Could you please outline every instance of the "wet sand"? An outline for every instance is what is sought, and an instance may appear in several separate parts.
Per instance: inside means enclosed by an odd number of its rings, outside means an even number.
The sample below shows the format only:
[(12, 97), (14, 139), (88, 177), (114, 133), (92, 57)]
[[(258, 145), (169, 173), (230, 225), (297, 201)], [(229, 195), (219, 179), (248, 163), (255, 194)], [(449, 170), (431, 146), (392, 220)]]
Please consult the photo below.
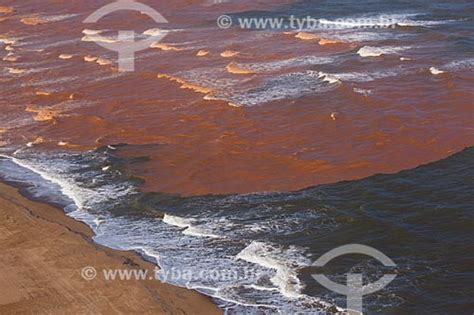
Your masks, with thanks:
[[(196, 292), (155, 281), (106, 281), (100, 277), (100, 269), (114, 269), (153, 270), (154, 266), (134, 253), (111, 250), (93, 243), (91, 230), (83, 224), (65, 216), (61, 210), (45, 204), (30, 201), (19, 194), (17, 190), (0, 182), (0, 246), (2, 250), (0, 257), (0, 314), (32, 313), (39, 314), (106, 314), (129, 313), (158, 314), (220, 314), (221, 312), (208, 298)], [(99, 272), (99, 276), (94, 280), (88, 282), (81, 277), (82, 268), (93, 265)]]

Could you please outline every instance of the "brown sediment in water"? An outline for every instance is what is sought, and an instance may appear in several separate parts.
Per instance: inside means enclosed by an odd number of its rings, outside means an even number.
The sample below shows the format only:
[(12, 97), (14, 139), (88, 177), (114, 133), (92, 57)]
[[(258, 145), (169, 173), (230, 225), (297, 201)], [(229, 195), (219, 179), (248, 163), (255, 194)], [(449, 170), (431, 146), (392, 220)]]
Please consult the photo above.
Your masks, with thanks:
[(13, 7), (9, 6), (0, 6), (0, 13), (6, 14), (15, 12), (15, 9)]
[[(474, 143), (474, 137), (470, 132), (473, 93), (471, 87), (474, 82), (469, 71), (432, 75), (426, 65), (414, 73), (363, 82), (348, 82), (344, 79), (328, 93), (298, 94), (299, 86), (291, 79), (305, 81), (307, 71), (320, 71), (322, 66), (311, 64), (312, 58), (327, 57), (338, 59), (341, 52), (357, 56), (351, 45), (334, 43), (331, 34), (298, 33), (304, 40), (295, 40), (296, 31), (285, 37), (277, 32), (255, 32), (232, 29), (192, 28), (186, 29), (185, 25), (199, 25), (204, 20), (192, 13), (195, 3), (177, 1), (163, 5), (162, 14), (171, 16), (179, 29), (183, 21), (183, 30), (169, 33), (167, 39), (178, 47), (188, 47), (189, 53), (160, 53), (152, 50), (136, 53), (136, 72), (120, 73), (109, 67), (84, 67), (83, 55), (94, 64), (105, 53), (103, 48), (91, 42), (78, 42), (85, 27), (81, 21), (69, 20), (54, 28), (31, 28), (10, 20), (16, 31), (5, 35), (30, 43), (32, 34), (39, 47), (30, 47), (29, 51), (42, 49), (41, 64), (18, 76), (9, 76), (10, 81), (1, 84), (8, 92), (1, 101), (4, 127), (12, 116), (16, 130), (4, 133), (2, 140), (12, 144), (22, 144), (40, 136), (48, 140), (37, 148), (58, 150), (58, 142), (69, 143), (60, 149), (87, 150), (108, 144), (126, 143), (132, 145), (126, 154), (141, 153), (150, 160), (129, 166), (131, 173), (146, 179), (144, 190), (182, 193), (188, 195), (214, 193), (243, 193), (259, 191), (288, 191), (324, 183), (356, 179), (379, 173), (395, 172), (444, 158)], [(339, 64), (325, 64), (328, 73), (356, 75), (400, 66), (398, 58), (363, 63), (356, 57)], [(269, 69), (250, 75), (238, 75), (225, 71), (231, 61), (220, 57), (245, 58), (245, 64), (266, 64)], [(293, 89), (297, 90), (295, 95), (288, 98), (247, 107), (247, 98)], [(93, 12), (96, 8), (82, 2), (63, 2), (73, 12)], [(127, 15), (136, 29), (145, 30), (154, 27), (146, 18)], [(35, 109), (44, 108), (44, 119), (33, 121), (31, 114), (25, 113), (25, 104), (35, 104)], [(99, 28), (106, 30), (122, 29), (122, 20), (110, 18), (103, 21)], [(73, 53), (81, 58), (73, 58), (66, 63), (57, 57), (63, 53)], [(56, 37), (67, 40), (60, 47), (41, 45), (50, 43)], [(198, 49), (214, 52), (205, 58), (196, 58)], [(55, 91), (48, 97), (37, 97), (35, 91)], [(58, 103), (66, 101), (72, 93), (70, 108), (58, 107)], [(221, 7), (215, 6), (206, 18), (210, 21)], [(26, 61), (34, 63), (33, 55), (21, 54)], [(421, 58), (414, 58), (407, 66), (414, 67)], [(246, 4), (230, 4), (242, 9)], [(276, 79), (278, 90), (272, 89)], [(93, 35), (98, 31), (85, 31)]]
[(236, 74), (253, 74), (257, 73), (255, 71), (244, 67), (234, 62), (232, 62), (226, 66), (226, 68), (229, 73)]
[(112, 65), (113, 63), (113, 62), (107, 59), (103, 58), (98, 58), (96, 61), (96, 63), (103, 66), (108, 65)]
[(81, 38), (82, 41), (87, 42), (100, 42), (107, 43), (111, 44), (119, 42), (118, 41), (117, 39), (99, 35), (98, 36), (99, 32), (98, 33), (89, 35), (86, 35)]
[(7, 132), (7, 129), (5, 128), (0, 128), (0, 147), (6, 146), (8, 143), (8, 142), (3, 140), (2, 138), (2, 134)]
[(72, 54), (62, 54), (57, 58), (65, 60), (71, 59), (75, 56)]
[(6, 68), (10, 74), (22, 74), (26, 72), (26, 70), (25, 69), (13, 68), (7, 67), (9, 68)]
[(47, 107), (38, 107), (30, 105), (24, 110), (27, 112), (36, 113), (36, 116), (32, 119), (39, 122), (53, 120), (59, 117), (61, 117), (62, 113), (60, 110), (55, 109)]
[(344, 42), (339, 40), (325, 38), (321, 38), (319, 42), (320, 45), (329, 45), (344, 44), (348, 44)]
[(7, 45), (12, 45), (16, 44), (17, 40), (12, 38), (7, 37), (2, 35), (0, 35), (0, 42), (1, 42)]
[(195, 84), (192, 83), (180, 78), (165, 74), (158, 74), (157, 78), (162, 79), (166, 79), (180, 84), (180, 88), (185, 89), (189, 89), (199, 93), (205, 94), (209, 94), (213, 92), (214, 91), (210, 88), (209, 88)]
[[(52, 92), (42, 91), (38, 91), (34, 93), (38, 96), (49, 96), (53, 93)], [(29, 111), (28, 109), (27, 111)]]
[(18, 61), (19, 57), (17, 56), (12, 55), (8, 55), (3, 58), (2, 59), (3, 61), (12, 62)]
[(234, 57), (240, 55), (240, 52), (237, 51), (227, 50), (223, 52), (219, 55), (224, 58), (229, 58)]
[(201, 57), (208, 56), (210, 53), (210, 51), (206, 50), (199, 50), (196, 54), (196, 56)]
[(89, 55), (84, 57), (84, 61), (89, 62), (96, 62), (98, 59), (98, 57)]
[(33, 141), (28, 143), (27, 146), (31, 146), (36, 145), (43, 144), (47, 141), (42, 137), (38, 137)]
[(179, 48), (174, 46), (170, 44), (168, 44), (156, 42), (151, 45), (150, 48), (156, 48), (160, 49), (164, 51), (180, 51), (184, 50), (183, 48)]
[[(401, 66), (397, 59), (362, 62), (336, 54), (344, 49), (348, 56), (357, 56), (345, 46), (328, 42), (332, 36), (301, 40), (275, 32), (255, 32), (232, 29), (224, 31), (207, 27), (217, 12), (196, 19), (190, 9), (198, 2), (177, 0), (158, 4), (161, 13), (180, 28), (179, 15), (185, 10), (183, 28), (193, 24), (193, 28), (168, 35), (176, 47), (186, 47), (187, 52), (178, 53), (150, 50), (136, 53), (135, 73), (120, 73), (95, 65), (99, 57), (91, 57), (92, 65), (84, 63), (83, 56), (118, 56), (91, 42), (80, 42), (82, 21), (67, 21), (54, 26), (34, 27), (22, 25), (13, 18), (0, 24), (7, 29), (15, 28), (10, 35), (23, 43), (21, 56), (27, 64), (28, 73), (16, 76), (10, 75), (0, 85), (2, 90), (0, 126), (10, 130), (1, 134), (0, 143), (15, 148), (29, 141), (36, 142), (34, 150), (43, 152), (63, 150), (78, 152), (120, 143), (129, 144), (115, 151), (121, 157), (144, 157), (124, 166), (128, 174), (145, 179), (141, 190), (189, 195), (246, 193), (262, 191), (290, 191), (320, 184), (357, 179), (379, 173), (392, 173), (444, 158), (474, 143), (472, 128), (472, 76), (467, 71), (434, 76), (429, 73), (428, 66), (410, 75), (364, 82), (344, 82), (328, 93), (299, 94), (297, 80), (305, 80), (307, 71), (354, 74)], [(0, 234), (9, 232), (23, 238), (12, 244), (0, 243), (4, 252), (0, 258), (3, 268), (1, 279), (0, 301), (12, 301), (4, 308), (0, 302), (0, 313), (28, 313), (27, 307), (51, 307), (51, 312), (86, 313), (116, 307), (122, 313), (147, 312), (160, 313), (159, 307), (170, 313), (180, 308), (191, 313), (211, 314), (211, 310), (199, 308), (199, 302), (174, 303), (176, 296), (182, 301), (186, 291), (173, 291), (174, 287), (164, 287), (157, 295), (145, 293), (155, 289), (145, 288), (142, 293), (130, 282), (115, 289), (115, 283), (84, 285), (76, 289), (76, 278), (67, 277), (67, 272), (80, 271), (82, 265), (111, 266), (103, 260), (116, 254), (102, 254), (102, 249), (87, 239), (89, 247), (76, 246), (66, 228), (47, 234), (22, 221), (11, 230), (3, 228), (7, 222), (0, 208)], [(265, 71), (250, 76), (229, 74), (225, 69), (233, 59), (222, 58), (245, 59), (245, 64), (264, 65)], [(246, 107), (246, 100), (267, 90), (271, 93), (296, 89), (296, 95), (285, 99)], [(65, 9), (87, 15), (98, 8), (91, 2), (61, 1)], [(102, 21), (100, 27), (112, 31), (124, 29), (123, 20), (110, 17)], [(143, 30), (150, 28), (149, 19), (143, 16), (129, 19), (130, 29)], [(213, 6), (211, 10), (229, 10), (228, 5), (248, 10), (244, 4), (230, 3), (222, 6)], [(318, 58), (334, 57), (335, 63), (322, 65), (310, 63)], [(70, 96), (74, 106), (66, 110), (55, 106)], [(202, 59), (195, 56), (202, 46), (213, 53)], [(57, 57), (64, 53), (73, 53), (76, 57), (66, 62)], [(402, 65), (413, 66), (422, 58), (406, 53), (413, 61)], [(34, 91), (55, 91), (49, 97), (38, 97)], [(42, 4), (46, 13), (54, 7), (41, 0), (34, 5)], [(39, 108), (44, 108), (42, 119), (32, 121)], [(60, 281), (53, 282), (46, 272), (56, 272)], [(354, 93), (354, 88), (374, 91), (366, 95)], [(18, 257), (17, 269), (6, 259), (13, 256)], [(36, 12), (29, 6), (35, 1), (22, 4), (21, 9)], [(24, 112), (27, 104), (35, 104), (33, 113)], [(122, 252), (114, 264), (123, 265)], [(57, 249), (54, 239), (58, 239), (64, 250)], [(44, 239), (50, 240), (40, 244), (29, 241)], [(157, 73), (166, 73), (161, 80), (156, 79)], [(224, 99), (213, 101), (209, 94)], [(226, 49), (232, 49), (232, 53), (219, 54)]]
[(32, 16), (30, 17), (25, 17), (20, 19), (21, 22), (26, 25), (33, 26), (40, 25), (48, 23), (49, 22), (45, 19), (39, 16)]
[[(0, 258), (0, 280), (2, 284), (0, 288), (0, 313), (5, 314), (37, 313), (51, 314), (124, 313), (185, 314), (223, 314), (208, 298), (193, 291), (177, 287), (155, 280), (106, 281), (103, 275), (103, 270), (146, 270), (153, 275), (155, 271), (155, 266), (145, 261), (135, 253), (112, 250), (96, 244), (92, 241), (93, 233), (88, 227), (66, 216), (62, 210), (42, 203), (31, 201), (20, 195), (16, 189), (0, 183), (0, 244), (2, 251)], [(97, 271), (97, 277), (89, 282), (81, 276), (83, 268), (92, 267)]]
[[(299, 189), (318, 184), (365, 177), (380, 172), (395, 172), (442, 158), (462, 149), (474, 140), (468, 135), (452, 138), (449, 131), (454, 125), (468, 126), (468, 116), (459, 114), (470, 108), (463, 101), (468, 94), (452, 93), (449, 99), (441, 99), (437, 102), (451, 102), (450, 119), (435, 112), (421, 119), (410, 106), (404, 107), (404, 111), (397, 114), (379, 114), (392, 106), (389, 101), (383, 102), (359, 95), (343, 87), (338, 95), (333, 95), (333, 102), (350, 101), (351, 106), (344, 109), (339, 105), (329, 109), (314, 105), (314, 101), (322, 103), (324, 99), (301, 100), (297, 107), (282, 102), (265, 106), (233, 108), (223, 101), (202, 100), (202, 96), (195, 95), (212, 93), (212, 89), (191, 84), (184, 79), (161, 73), (162, 80), (155, 80), (153, 90), (149, 90), (147, 85), (122, 81), (125, 87), (100, 85), (80, 92), (85, 100), (115, 93), (131, 84), (139, 98), (125, 102), (109, 102), (109, 96), (96, 106), (75, 110), (73, 115), (48, 121), (39, 128), (21, 130), (26, 137), (30, 131), (47, 138), (50, 143), (66, 142), (76, 145), (70, 149), (85, 150), (116, 143), (127, 143), (132, 146), (119, 154), (134, 156), (142, 154), (149, 157), (148, 161), (129, 166), (131, 173), (146, 180), (143, 190), (179, 193), (188, 195), (214, 193), (243, 193), (255, 191), (285, 191)], [(144, 77), (137, 77), (138, 82), (143, 82)], [(145, 145), (144, 149), (133, 145)]]
[(320, 38), (321, 37), (317, 34), (304, 32), (299, 32), (293, 37), (303, 40), (319, 40)]

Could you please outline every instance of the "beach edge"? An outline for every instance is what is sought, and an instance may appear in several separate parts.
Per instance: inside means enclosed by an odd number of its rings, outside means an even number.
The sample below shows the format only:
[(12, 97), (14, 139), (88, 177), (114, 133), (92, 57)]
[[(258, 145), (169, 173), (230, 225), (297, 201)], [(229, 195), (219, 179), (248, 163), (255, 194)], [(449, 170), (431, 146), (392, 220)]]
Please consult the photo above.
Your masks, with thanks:
[[(33, 309), (38, 313), (60, 313), (64, 311), (107, 313), (134, 313), (138, 312), (160, 314), (223, 314), (210, 298), (195, 291), (160, 282), (155, 279), (141, 280), (106, 280), (100, 271), (105, 270), (154, 270), (156, 266), (146, 261), (137, 252), (125, 252), (111, 249), (95, 243), (92, 238), (95, 234), (88, 226), (67, 216), (63, 210), (47, 203), (30, 200), (22, 194), (19, 188), (0, 180), (0, 244), (2, 249), (0, 279), (4, 285), (0, 289), (0, 313), (11, 314)], [(82, 276), (82, 269), (92, 267), (98, 271), (98, 277), (89, 281)]]

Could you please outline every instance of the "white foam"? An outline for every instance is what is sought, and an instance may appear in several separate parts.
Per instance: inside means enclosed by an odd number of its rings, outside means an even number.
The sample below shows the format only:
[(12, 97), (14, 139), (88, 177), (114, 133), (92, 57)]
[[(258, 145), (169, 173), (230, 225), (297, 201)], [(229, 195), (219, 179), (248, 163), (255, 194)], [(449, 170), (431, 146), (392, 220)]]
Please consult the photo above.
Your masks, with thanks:
[(83, 36), (81, 40), (85, 42), (94, 42), (113, 43), (118, 43), (119, 41), (118, 39), (100, 35), (98, 34), (94, 34), (96, 35), (87, 35)]
[[(164, 221), (154, 217), (133, 215), (129, 217), (125, 215), (111, 216), (103, 206), (112, 201), (110, 197), (119, 194), (127, 185), (116, 183), (111, 187), (97, 186), (90, 188), (84, 187), (78, 182), (89, 184), (90, 179), (97, 179), (102, 175), (84, 176), (81, 181), (75, 177), (90, 167), (89, 158), (84, 161), (83, 156), (90, 153), (83, 153), (78, 160), (66, 153), (62, 155), (43, 155), (27, 159), (18, 157), (18, 161), (37, 174), (41, 174), (57, 183), (58, 188), (75, 197), (74, 203), (81, 204), (83, 211), (75, 210), (69, 215), (90, 225), (96, 233), (94, 241), (108, 247), (121, 250), (136, 250), (161, 267), (160, 275), (168, 274), (167, 282), (196, 290), (216, 298), (219, 305), (233, 313), (244, 314), (278, 313), (283, 314), (309, 314), (324, 313), (324, 307), (331, 305), (302, 293), (303, 286), (297, 276), (297, 269), (307, 266), (312, 262), (304, 255), (304, 249), (295, 247), (283, 248), (277, 245), (255, 242), (244, 248), (242, 244), (243, 236), (232, 240), (224, 239), (212, 239), (183, 234), (176, 226), (182, 228), (209, 226), (215, 231), (219, 225), (221, 231), (227, 227), (227, 218), (206, 217), (206, 222), (202, 224), (203, 220), (166, 215)], [(223, 198), (224, 205), (236, 198), (242, 201), (246, 196)], [(242, 294), (242, 288), (252, 289), (251, 295)], [(181, 276), (189, 272), (194, 278), (186, 279)], [(233, 237), (233, 232), (238, 233), (233, 226), (229, 234)], [(227, 277), (229, 271), (238, 278)], [(309, 211), (315, 215), (320, 216), (317, 211)], [(97, 162), (97, 157), (93, 155), (92, 160)], [(217, 278), (211, 275), (217, 271)], [(21, 150), (15, 154), (21, 155)], [(173, 270), (179, 272), (173, 275)], [(266, 281), (271, 276), (271, 282)], [(127, 194), (120, 198), (127, 198)]]
[(27, 70), (23, 69), (7, 67), (5, 69), (11, 74), (23, 74), (28, 72)]
[(250, 284), (252, 285), (246, 285), (243, 287), (249, 288), (260, 291), (280, 291), (276, 288), (272, 288), (259, 286), (254, 284)]
[(78, 14), (64, 14), (60, 15), (54, 15), (42, 17), (40, 18), (43, 19), (49, 22), (58, 22), (78, 16), (80, 15)]
[(343, 73), (331, 74), (335, 77), (342, 81), (359, 82), (368, 82), (390, 77), (395, 77), (399, 76), (403, 74), (407, 74), (411, 72), (411, 70), (407, 70), (396, 68), (388, 69), (379, 71), (365, 72), (357, 72)]
[(143, 35), (154, 36), (158, 36), (169, 33), (169, 30), (165, 30), (157, 28), (152, 28), (154, 29), (149, 29), (143, 32)]
[(328, 91), (337, 88), (340, 83), (338, 78), (326, 73), (317, 71), (308, 70), (301, 72), (293, 72), (274, 77), (265, 82), (260, 86), (244, 91), (235, 91), (231, 95), (222, 92), (216, 96), (237, 104), (251, 106), (284, 99), (289, 99)]
[(50, 174), (39, 169), (35, 167), (29, 163), (23, 160), (14, 157), (10, 157), (12, 161), (16, 164), (33, 172), (39, 175), (46, 180), (54, 183), (61, 187), (61, 192), (65, 195), (72, 199), (77, 207), (80, 208), (82, 207), (82, 200), (78, 198), (74, 192), (74, 188), (67, 184), (66, 182), (59, 180)]
[(22, 159), (15, 157), (18, 154), (14, 154), (12, 161), (19, 165), (36, 173), (46, 180), (56, 184), (61, 188), (61, 192), (73, 200), (79, 212), (86, 209), (92, 209), (95, 205), (121, 199), (135, 192), (134, 188), (128, 185), (124, 185), (120, 183), (116, 183), (105, 184), (99, 187), (89, 188), (80, 186), (76, 181), (73, 175), (68, 172), (67, 169), (75, 166), (64, 160), (51, 158), (49, 161), (37, 161), (30, 159)]
[(469, 59), (455, 60), (453, 61), (448, 63), (441, 68), (454, 71), (466, 70), (470, 70), (474, 68), (474, 58), (467, 58)]
[(402, 27), (427, 27), (450, 23), (456, 20), (441, 20), (437, 21), (427, 20), (416, 20), (415, 18), (421, 14), (415, 13), (403, 13), (399, 14), (388, 14), (366, 15), (347, 17), (334, 20), (322, 19), (319, 20), (319, 24), (321, 28), (342, 29), (365, 28), (393, 28), (397, 26)]
[(237, 259), (241, 259), (251, 263), (257, 264), (265, 268), (276, 270), (276, 274), (271, 279), (272, 283), (277, 286), (282, 294), (288, 298), (295, 299), (302, 297), (302, 291), (305, 287), (298, 278), (297, 273), (293, 268), (298, 267), (308, 266), (310, 261), (299, 253), (299, 250), (294, 247), (290, 248), (286, 252), (281, 249), (270, 244), (256, 241), (253, 241), (252, 243), (239, 253), (236, 257)]
[(394, 26), (401, 21), (405, 21), (411, 17), (418, 16), (414, 13), (410, 13), (408, 14), (388, 14), (366, 15), (355, 16), (342, 18), (334, 20), (320, 19), (319, 22), (322, 26), (330, 27), (333, 29), (361, 28), (386, 28)]
[(368, 96), (372, 94), (372, 91), (367, 89), (355, 88), (353, 88), (353, 91), (356, 93), (361, 94), (367, 97)]
[(320, 19), (319, 22), (322, 25), (326, 25), (341, 29), (350, 28), (360, 28), (365, 27), (369, 28), (382, 27), (388, 27), (396, 24), (390, 21), (374, 20), (368, 20), (370, 19), (365, 20), (361, 19), (359, 21), (355, 19), (350, 18), (345, 20), (342, 19), (333, 21), (325, 19)]
[(18, 39), (4, 37), (0, 37), (0, 43), (7, 45), (12, 45), (16, 44), (17, 40)]
[(63, 60), (67, 60), (72, 58), (75, 56), (72, 54), (60, 54), (58, 58)]
[(377, 32), (365, 30), (357, 30), (349, 29), (351, 30), (332, 31), (326, 35), (323, 34), (322, 37), (326, 36), (329, 38), (339, 40), (339, 41), (352, 43), (353, 42), (364, 42), (368, 41), (372, 42), (377, 41), (382, 41), (391, 38), (396, 37), (396, 35), (388, 31), (384, 32), (379, 31)]
[(445, 71), (443, 71), (435, 67), (430, 67), (429, 70), (432, 73), (430, 74), (437, 75), (445, 73)]
[(176, 216), (165, 214), (164, 219), (163, 217), (163, 222), (167, 223), (167, 224), (183, 228), (187, 228), (192, 225), (195, 221), (194, 219), (183, 218)]
[(96, 30), (88, 29), (84, 29), (82, 32), (83, 34), (88, 35), (97, 35), (105, 31), (106, 30)]
[(362, 57), (376, 57), (384, 55), (393, 54), (394, 54), (413, 48), (411, 47), (405, 46), (407, 47), (389, 46), (379, 47), (369, 46), (365, 46), (361, 48), (360, 48), (357, 53)]
[(455, 20), (444, 20), (436, 21), (418, 20), (403, 20), (405, 21), (401, 21), (397, 22), (397, 25), (403, 27), (427, 27), (432, 26), (445, 24), (453, 22), (455, 22)]
[(322, 72), (320, 72), (320, 76), (323, 80), (323, 81), (327, 82), (331, 84), (340, 84), (341, 82), (337, 77), (331, 74), (326, 73)]
[(195, 225), (197, 220), (189, 218), (184, 218), (167, 214), (166, 213), (162, 221), (170, 225), (176, 226), (181, 228), (185, 228), (182, 234), (202, 237), (219, 238), (219, 236), (211, 233)]
[(106, 222), (106, 220), (99, 218), (95, 218), (93, 221), (96, 226), (97, 227), (101, 227), (99, 226)]
[(257, 72), (268, 71), (278, 71), (287, 68), (317, 65), (329, 64), (333, 63), (337, 60), (332, 57), (305, 56), (304, 56), (283, 60), (250, 64), (250, 63), (241, 65), (246, 69), (253, 70)]

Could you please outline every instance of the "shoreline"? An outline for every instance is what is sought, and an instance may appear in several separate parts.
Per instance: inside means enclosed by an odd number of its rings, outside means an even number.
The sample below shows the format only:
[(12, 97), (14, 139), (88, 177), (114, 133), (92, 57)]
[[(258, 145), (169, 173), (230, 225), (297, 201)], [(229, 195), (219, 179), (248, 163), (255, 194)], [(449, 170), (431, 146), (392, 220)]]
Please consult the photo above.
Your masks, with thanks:
[[(67, 216), (63, 210), (49, 204), (28, 199), (17, 185), (0, 181), (0, 243), (2, 247), (0, 279), (3, 284), (0, 296), (0, 313), (16, 313), (33, 309), (38, 313), (60, 313), (64, 311), (109, 313), (138, 312), (161, 314), (223, 314), (221, 310), (214, 304), (210, 298), (195, 291), (178, 287), (152, 279), (142, 280), (106, 280), (101, 270), (145, 270), (151, 272), (157, 267), (144, 259), (137, 252), (127, 252), (110, 249), (95, 243), (92, 239), (94, 233), (87, 225)], [(81, 276), (82, 270), (89, 266), (95, 267), (98, 272), (97, 277), (89, 282)]]

